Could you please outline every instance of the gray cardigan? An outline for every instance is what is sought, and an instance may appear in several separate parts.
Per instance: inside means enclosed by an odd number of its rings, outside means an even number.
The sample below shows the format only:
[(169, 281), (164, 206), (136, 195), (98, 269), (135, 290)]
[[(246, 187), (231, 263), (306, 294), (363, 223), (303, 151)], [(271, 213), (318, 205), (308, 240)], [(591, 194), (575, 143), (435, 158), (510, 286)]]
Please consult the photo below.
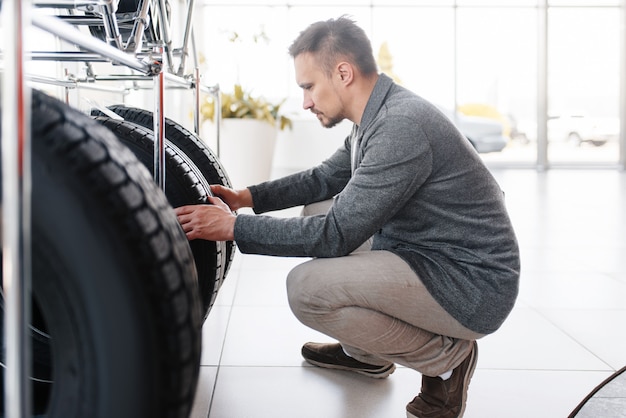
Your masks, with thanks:
[(468, 141), (436, 107), (381, 74), (368, 102), (360, 126), (354, 125), (352, 133), (332, 156), (313, 169), (250, 187), (256, 214), (310, 203), (336, 197), (327, 215), (290, 218), (238, 214), (235, 225), (235, 239), (241, 252), (281, 256), (336, 257), (347, 255), (373, 235), (373, 250), (388, 250), (402, 257), (414, 270), (437, 301), (464, 326), (476, 332), (487, 334), (495, 331), (509, 314), (517, 297), (520, 265), (517, 241), (505, 207), (503, 192)]

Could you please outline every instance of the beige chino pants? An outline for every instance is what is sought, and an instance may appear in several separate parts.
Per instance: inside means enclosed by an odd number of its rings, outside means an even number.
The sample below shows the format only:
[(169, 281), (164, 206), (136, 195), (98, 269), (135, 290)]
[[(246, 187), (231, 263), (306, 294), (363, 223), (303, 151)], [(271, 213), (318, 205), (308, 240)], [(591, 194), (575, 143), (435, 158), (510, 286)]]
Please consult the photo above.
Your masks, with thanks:
[[(380, 365), (391, 362), (408, 367), (428, 376), (437, 376), (453, 369), (463, 361), (471, 349), (471, 341), (483, 336), (464, 327), (442, 308), (431, 296), (416, 273), (398, 256), (388, 251), (370, 251), (371, 243), (367, 242), (350, 255), (342, 257), (313, 259), (297, 266), (288, 274), (287, 287), (289, 303), (294, 314), (302, 323), (339, 341), (347, 352), (356, 359), (369, 364)], [(306, 206), (303, 211), (304, 216), (323, 213), (329, 208), (331, 201)]]

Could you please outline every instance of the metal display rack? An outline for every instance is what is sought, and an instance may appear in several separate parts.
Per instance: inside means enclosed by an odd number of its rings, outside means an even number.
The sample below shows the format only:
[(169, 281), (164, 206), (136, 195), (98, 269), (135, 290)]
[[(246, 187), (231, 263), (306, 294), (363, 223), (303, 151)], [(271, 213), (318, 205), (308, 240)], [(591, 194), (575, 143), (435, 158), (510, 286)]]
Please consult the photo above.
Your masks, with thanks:
[[(173, 49), (168, 18), (167, 0), (134, 0), (138, 9), (133, 13), (116, 14), (120, 0), (40, 0), (33, 3), (29, 1), (11, 0), (1, 2), (3, 52), (4, 68), (0, 71), (2, 94), (2, 211), (3, 289), (5, 301), (5, 331), (6, 351), (5, 391), (5, 411), (8, 418), (30, 417), (30, 397), (28, 385), (30, 350), (27, 329), (29, 322), (31, 282), (30, 225), (31, 200), (30, 143), (30, 92), (26, 81), (62, 86), (67, 89), (78, 88), (88, 83), (91, 89), (96, 81), (152, 81), (154, 96), (154, 179), (160, 189), (165, 190), (165, 133), (164, 100), (166, 85), (191, 90), (194, 94), (194, 128), (197, 135), (200, 130), (200, 93), (211, 94), (217, 103), (219, 121), (219, 86), (202, 86), (197, 67), (190, 76), (184, 74), (190, 43), (193, 44), (192, 24), (194, 0), (187, 0), (184, 34), (181, 48)], [(85, 79), (65, 78), (30, 77), (23, 72), (25, 60), (96, 62), (106, 62), (127, 67), (136, 73), (129, 75), (91, 76)], [(25, 30), (32, 25), (78, 47), (78, 51), (25, 52), (23, 42)], [(89, 36), (77, 29), (77, 25), (102, 27), (105, 40)], [(43, 14), (39, 8), (64, 9), (67, 14), (60, 16)], [(146, 40), (146, 30), (150, 21), (153, 39)], [(130, 30), (127, 41), (123, 39), (120, 26)], [(219, 156), (219, 123), (217, 123), (217, 155)]]
[(29, 8), (21, 2), (4, 2), (2, 7), (2, 15), (4, 27), (3, 39), (7, 45), (4, 53), (7, 66), (2, 78), (3, 121), (2, 150), (3, 184), (2, 213), (3, 257), (3, 288), (5, 299), (5, 327), (6, 355), (5, 390), (7, 402), (5, 408), (7, 417), (17, 417), (30, 416), (28, 387), (26, 383), (29, 369), (26, 353), (30, 353), (25, 325), (29, 323), (28, 313), (30, 308), (29, 292), (31, 281), (30, 268), (30, 230), (29, 217), (24, 215), (30, 212), (30, 135), (27, 109), (30, 98), (23, 82), (23, 46), (21, 42), (25, 19), (24, 14)]

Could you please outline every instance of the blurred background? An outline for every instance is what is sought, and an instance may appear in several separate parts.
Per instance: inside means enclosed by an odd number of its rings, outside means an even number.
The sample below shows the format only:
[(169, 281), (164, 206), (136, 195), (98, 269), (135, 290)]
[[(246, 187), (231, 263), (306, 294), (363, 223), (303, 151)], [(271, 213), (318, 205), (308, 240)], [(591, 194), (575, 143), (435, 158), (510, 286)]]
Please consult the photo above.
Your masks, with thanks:
[[(230, 95), (237, 85), (248, 94), (280, 105), (280, 115), (289, 117), (291, 128), (276, 130), (275, 145), (253, 149), (262, 129), (250, 128), (244, 139), (254, 139), (227, 153), (236, 136), (224, 118), (220, 150), (210, 116), (215, 111), (209, 93), (200, 98), (202, 113), (199, 135), (218, 155), (234, 186), (241, 187), (316, 165), (340, 146), (351, 127), (347, 120), (332, 129), (324, 129), (313, 115), (302, 109), (302, 92), (295, 82), (293, 64), (286, 50), (301, 30), (314, 22), (344, 15), (352, 17), (369, 35), (380, 70), (436, 105), (457, 124), (502, 185), (523, 253), (523, 280), (518, 304), (506, 328), (484, 342), (468, 417), (498, 417), (505, 409), (509, 417), (565, 417), (597, 384), (623, 366), (626, 341), (616, 330), (624, 328), (626, 291), (625, 240), (626, 177), (626, 0), (196, 0), (193, 26), (195, 58), (190, 56), (184, 74), (200, 73), (202, 83)], [(299, 347), (310, 335), (289, 313), (284, 291), (284, 278), (296, 260), (238, 254), (228, 279), (203, 329), (204, 347), (200, 380), (192, 417), (290, 416), (305, 403), (309, 413), (324, 417), (381, 416), (377, 411), (393, 408), (397, 417), (418, 387), (418, 375), (400, 368), (397, 383), (368, 387), (367, 397), (359, 380), (302, 371)], [(139, 81), (109, 82), (99, 75), (131, 75), (127, 66), (98, 63), (29, 60), (24, 63), (32, 84), (84, 111), (117, 104), (154, 110), (153, 84)], [(195, 100), (189, 88), (167, 87), (164, 115), (193, 131)], [(30, 27), (24, 39), (26, 51), (60, 51), (74, 48), (51, 35)], [(173, 39), (180, 40), (185, 24), (187, 0), (162, 0), (169, 5)], [(585, 416), (623, 416), (623, 390), (616, 393), (622, 403), (599, 400), (599, 411)], [(270, 165), (259, 177), (248, 177), (246, 170), (261, 160)], [(310, 403), (312, 390), (325, 394), (325, 402)], [(78, 81), (70, 87), (40, 80)], [(65, 0), (38, 0), (52, 6)], [(283, 212), (279, 216), (296, 216), (300, 210)], [(614, 415), (605, 412), (610, 403), (616, 406)], [(70, 0), (71, 7), (80, 7), (80, 0)], [(121, 0), (135, 6), (139, 0)], [(343, 409), (355, 408), (351, 416)]]
[[(290, 43), (300, 31), (312, 22), (346, 14), (352, 16), (369, 35), (381, 70), (393, 76), (398, 82), (445, 109), (453, 117), (489, 163), (510, 166), (548, 166), (571, 165), (618, 166), (620, 162), (619, 134), (621, 53), (623, 46), (624, 6), (620, 0), (347, 0), (334, 1), (280, 0), (266, 1), (258, 0), (228, 1), (202, 0), (198, 16), (202, 23), (195, 28), (204, 60), (202, 68), (205, 80), (218, 80), (223, 87), (238, 82), (268, 96), (289, 97), (296, 112), (300, 105), (300, 94), (293, 77), (292, 64), (286, 52)], [(492, 121), (501, 125), (504, 142), (481, 138), (494, 135)], [(548, 145), (536, 134), (543, 116), (546, 120)]]
[[(296, 169), (317, 162), (317, 156), (300, 161), (290, 155), (295, 138), (315, 136), (331, 137), (328, 150), (340, 144), (349, 127), (345, 124), (331, 133), (322, 131), (311, 116), (301, 111), (301, 93), (294, 80), (293, 67), (287, 48), (300, 31), (313, 22), (343, 15), (351, 16), (369, 35), (381, 71), (393, 76), (396, 81), (436, 104), (453, 119), (491, 166), (547, 168), (565, 166), (624, 168), (626, 147), (620, 136), (620, 113), (624, 114), (623, 86), (626, 14), (623, 0), (228, 0), (197, 0), (195, 9), (194, 32), (198, 60), (188, 64), (199, 68), (203, 84), (210, 85), (220, 84), (222, 91), (231, 91), (236, 83), (255, 95), (283, 102), (282, 111), (294, 120), (294, 127), (279, 134), (274, 166)], [(80, 107), (88, 107), (87, 100), (99, 100), (105, 105), (122, 102), (145, 108), (151, 106), (150, 92), (125, 88), (121, 93), (106, 95), (72, 91), (72, 101)], [(184, 124), (191, 124), (192, 100), (189, 94), (181, 93), (177, 98), (166, 103), (166, 115)], [(46, 74), (84, 74), (83, 64), (36, 62), (31, 71)], [(172, 24), (175, 39), (184, 26), (184, 1), (170, 0)], [(40, 48), (59, 49), (58, 41), (36, 31), (32, 41)]]

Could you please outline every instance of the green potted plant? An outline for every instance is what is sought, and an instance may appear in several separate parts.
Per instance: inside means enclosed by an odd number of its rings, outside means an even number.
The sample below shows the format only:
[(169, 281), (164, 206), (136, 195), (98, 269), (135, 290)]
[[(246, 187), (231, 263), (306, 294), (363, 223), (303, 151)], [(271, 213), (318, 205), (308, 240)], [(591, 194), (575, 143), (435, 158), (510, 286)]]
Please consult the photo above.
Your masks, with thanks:
[(279, 129), (283, 130), (292, 126), (292, 121), (284, 115), (280, 114), (280, 110), (285, 100), (276, 103), (272, 103), (263, 97), (254, 97), (248, 92), (244, 90), (240, 84), (236, 84), (232, 93), (220, 92), (220, 102), (221, 120), (219, 126), (215, 127), (216, 115), (216, 100), (212, 97), (207, 98), (201, 106), (200, 110), (202, 122), (212, 122), (213, 128), (203, 130), (212, 134), (207, 135), (208, 142), (216, 147), (219, 159), (227, 172), (233, 186), (237, 188), (243, 187), (269, 180), (271, 173), (274, 151)]
[[(228, 93), (220, 92), (221, 106), (221, 117), (224, 119), (234, 118), (241, 119), (253, 119), (266, 122), (283, 130), (288, 127), (291, 128), (292, 124), (291, 120), (287, 117), (279, 113), (281, 107), (285, 101), (284, 99), (277, 103), (272, 103), (263, 97), (253, 97), (250, 92), (244, 91), (241, 85), (236, 84), (232, 93)], [(201, 106), (202, 119), (215, 121), (215, 100), (210, 96)]]

